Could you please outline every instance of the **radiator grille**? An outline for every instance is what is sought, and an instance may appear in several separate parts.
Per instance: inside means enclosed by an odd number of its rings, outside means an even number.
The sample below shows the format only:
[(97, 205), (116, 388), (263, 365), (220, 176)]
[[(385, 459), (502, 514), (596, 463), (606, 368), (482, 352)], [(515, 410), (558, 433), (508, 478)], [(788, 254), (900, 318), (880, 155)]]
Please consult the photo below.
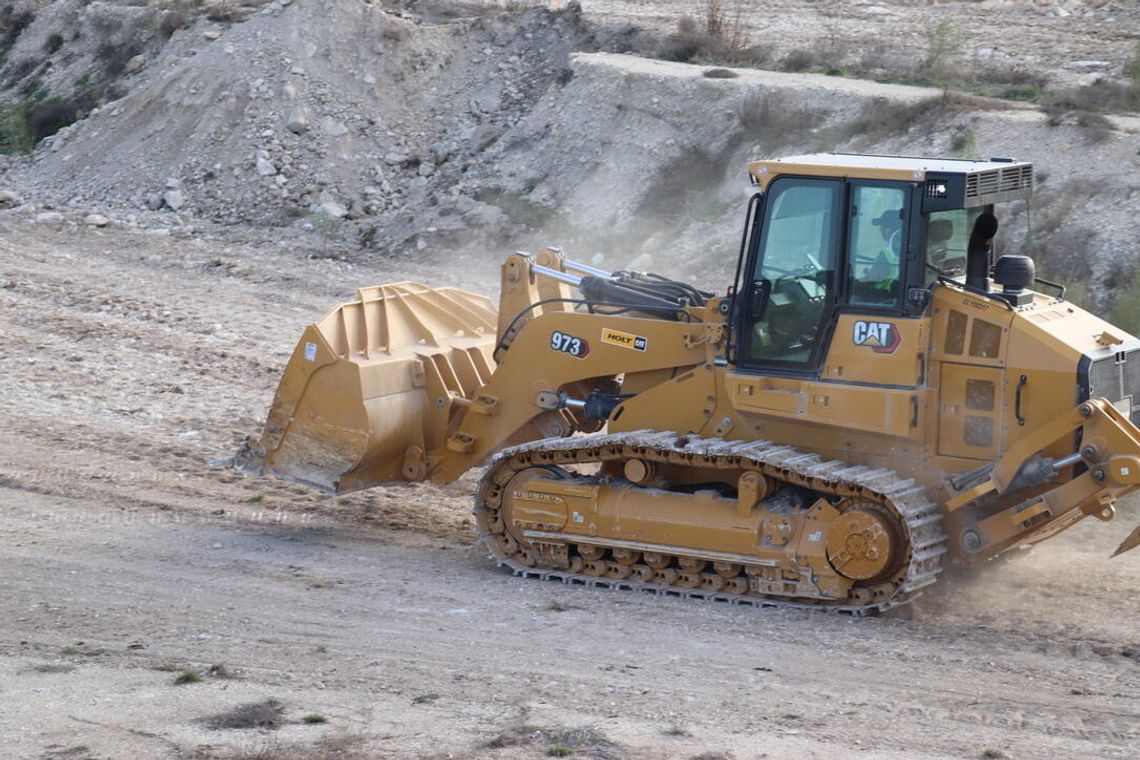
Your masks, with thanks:
[(966, 189), (965, 194), (967, 199), (1002, 193), (1011, 192), (1032, 188), (1032, 165), (1017, 165), (1006, 168), (969, 173), (966, 178)]
[(1116, 404), (1118, 408), (1129, 413), (1133, 423), (1140, 423), (1140, 346), (1133, 346), (1092, 360), (1087, 369), (1087, 379), (1082, 384), (1082, 401), (1091, 398), (1103, 397)]

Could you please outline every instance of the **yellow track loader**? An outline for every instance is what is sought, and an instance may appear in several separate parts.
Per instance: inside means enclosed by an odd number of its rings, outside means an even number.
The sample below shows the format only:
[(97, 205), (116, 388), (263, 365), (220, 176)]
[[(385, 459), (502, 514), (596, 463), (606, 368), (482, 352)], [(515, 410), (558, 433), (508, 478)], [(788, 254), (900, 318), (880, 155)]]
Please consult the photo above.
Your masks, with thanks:
[[(1042, 541), (1086, 517), (1113, 520), (1115, 500), (1140, 486), (1140, 340), (1064, 300), (1064, 287), (1037, 277), (1032, 259), (993, 250), (1001, 210), (1033, 193), (1031, 163), (819, 154), (753, 162), (747, 167), (753, 184), (734, 282), (721, 296), (656, 274), (611, 272), (569, 260), (557, 249), (508, 256), (502, 267), (500, 304), (462, 290), (404, 283), (368, 288), (305, 331), (285, 371), (261, 438), (247, 458), (255, 467), (340, 493), (401, 481), (452, 481), (474, 466), (488, 466), (474, 499), (479, 533), (495, 560), (522, 575), (748, 603), (824, 606), (859, 613), (890, 609), (911, 599), (948, 564), (977, 565), (1012, 548)], [(1135, 531), (1117, 553), (1140, 544)]]

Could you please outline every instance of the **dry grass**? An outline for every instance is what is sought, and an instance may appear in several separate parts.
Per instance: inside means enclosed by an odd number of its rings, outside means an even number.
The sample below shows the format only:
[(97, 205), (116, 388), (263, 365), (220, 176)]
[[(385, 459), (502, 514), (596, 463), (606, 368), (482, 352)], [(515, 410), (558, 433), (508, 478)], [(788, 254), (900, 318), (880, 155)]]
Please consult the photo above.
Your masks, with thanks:
[[(825, 139), (835, 146), (849, 140), (853, 141), (853, 147), (868, 146), (894, 136), (902, 135), (916, 129), (923, 133), (935, 127), (944, 129), (950, 120), (959, 115), (980, 110), (995, 110), (1005, 108), (1001, 101), (973, 96), (951, 91), (913, 103), (900, 103), (877, 97), (866, 105), (853, 121), (828, 130)], [(959, 141), (958, 148), (965, 152), (974, 146)]]
[(203, 719), (201, 720), (208, 728), (216, 730), (239, 729), (277, 729), (284, 723), (284, 705), (276, 699), (269, 699), (262, 702), (245, 704)]
[(228, 680), (238, 678), (238, 673), (222, 663), (217, 663), (210, 666), (206, 671), (206, 675), (212, 678)]
[(655, 52), (655, 57), (682, 62), (697, 62), (759, 67), (769, 62), (770, 56), (767, 49), (754, 44), (743, 22), (743, 0), (735, 0), (731, 11), (726, 8), (725, 0), (704, 0), (702, 21), (689, 16), (679, 19), (677, 31), (660, 42)]
[(76, 669), (74, 665), (59, 663), (48, 663), (33, 666), (32, 669), (35, 672), (45, 674), (54, 674), (71, 672)]
[(555, 727), (543, 727), (528, 725), (520, 725), (508, 729), (486, 742), (484, 746), (491, 749), (514, 747), (528, 747), (538, 750), (544, 750), (545, 755), (560, 757), (571, 755), (606, 760), (620, 757), (619, 751), (621, 747), (596, 729), (588, 727), (577, 728)]
[(221, 756), (221, 760), (365, 760), (379, 756), (364, 749), (365, 737), (347, 734), (323, 738), (312, 744), (298, 743), (284, 743), (273, 740), (264, 740), (251, 747), (241, 749), (226, 755)]
[(248, 15), (248, 11), (236, 3), (225, 0), (221, 1), (208, 6), (206, 16), (209, 20), (217, 22), (231, 22), (243, 20), (246, 15)]
[(803, 134), (818, 127), (826, 117), (820, 109), (800, 108), (791, 108), (778, 100), (774, 103), (772, 96), (755, 92), (749, 92), (737, 103), (736, 114), (742, 127), (750, 138), (756, 138), (760, 133), (775, 138), (774, 145), (802, 138)]

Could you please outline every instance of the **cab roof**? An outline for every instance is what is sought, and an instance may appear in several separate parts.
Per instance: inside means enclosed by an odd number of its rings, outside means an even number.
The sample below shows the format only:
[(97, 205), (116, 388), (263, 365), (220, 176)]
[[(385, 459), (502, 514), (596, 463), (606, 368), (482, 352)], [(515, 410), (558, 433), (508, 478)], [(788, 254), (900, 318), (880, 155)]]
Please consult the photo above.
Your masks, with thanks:
[(1028, 197), (1032, 194), (1033, 168), (1031, 163), (1002, 158), (983, 160), (832, 153), (817, 153), (774, 159), (755, 160), (747, 165), (753, 184), (765, 190), (770, 182), (780, 175), (927, 182), (932, 193), (948, 191), (959, 200), (961, 207), (982, 205)]

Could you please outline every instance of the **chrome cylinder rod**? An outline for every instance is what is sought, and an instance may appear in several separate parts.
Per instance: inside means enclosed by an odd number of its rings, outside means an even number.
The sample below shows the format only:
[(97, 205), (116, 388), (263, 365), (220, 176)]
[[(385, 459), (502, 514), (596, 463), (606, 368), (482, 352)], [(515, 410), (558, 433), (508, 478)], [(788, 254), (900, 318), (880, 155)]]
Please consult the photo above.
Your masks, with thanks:
[(581, 282), (582, 278), (540, 265), (535, 264), (531, 264), (531, 271), (574, 286), (578, 286)]
[(567, 269), (607, 279), (612, 277), (612, 273), (586, 264), (569, 260), (563, 260), (563, 266)]
[(1052, 462), (1052, 467), (1055, 472), (1081, 461), (1082, 457), (1078, 451)]

